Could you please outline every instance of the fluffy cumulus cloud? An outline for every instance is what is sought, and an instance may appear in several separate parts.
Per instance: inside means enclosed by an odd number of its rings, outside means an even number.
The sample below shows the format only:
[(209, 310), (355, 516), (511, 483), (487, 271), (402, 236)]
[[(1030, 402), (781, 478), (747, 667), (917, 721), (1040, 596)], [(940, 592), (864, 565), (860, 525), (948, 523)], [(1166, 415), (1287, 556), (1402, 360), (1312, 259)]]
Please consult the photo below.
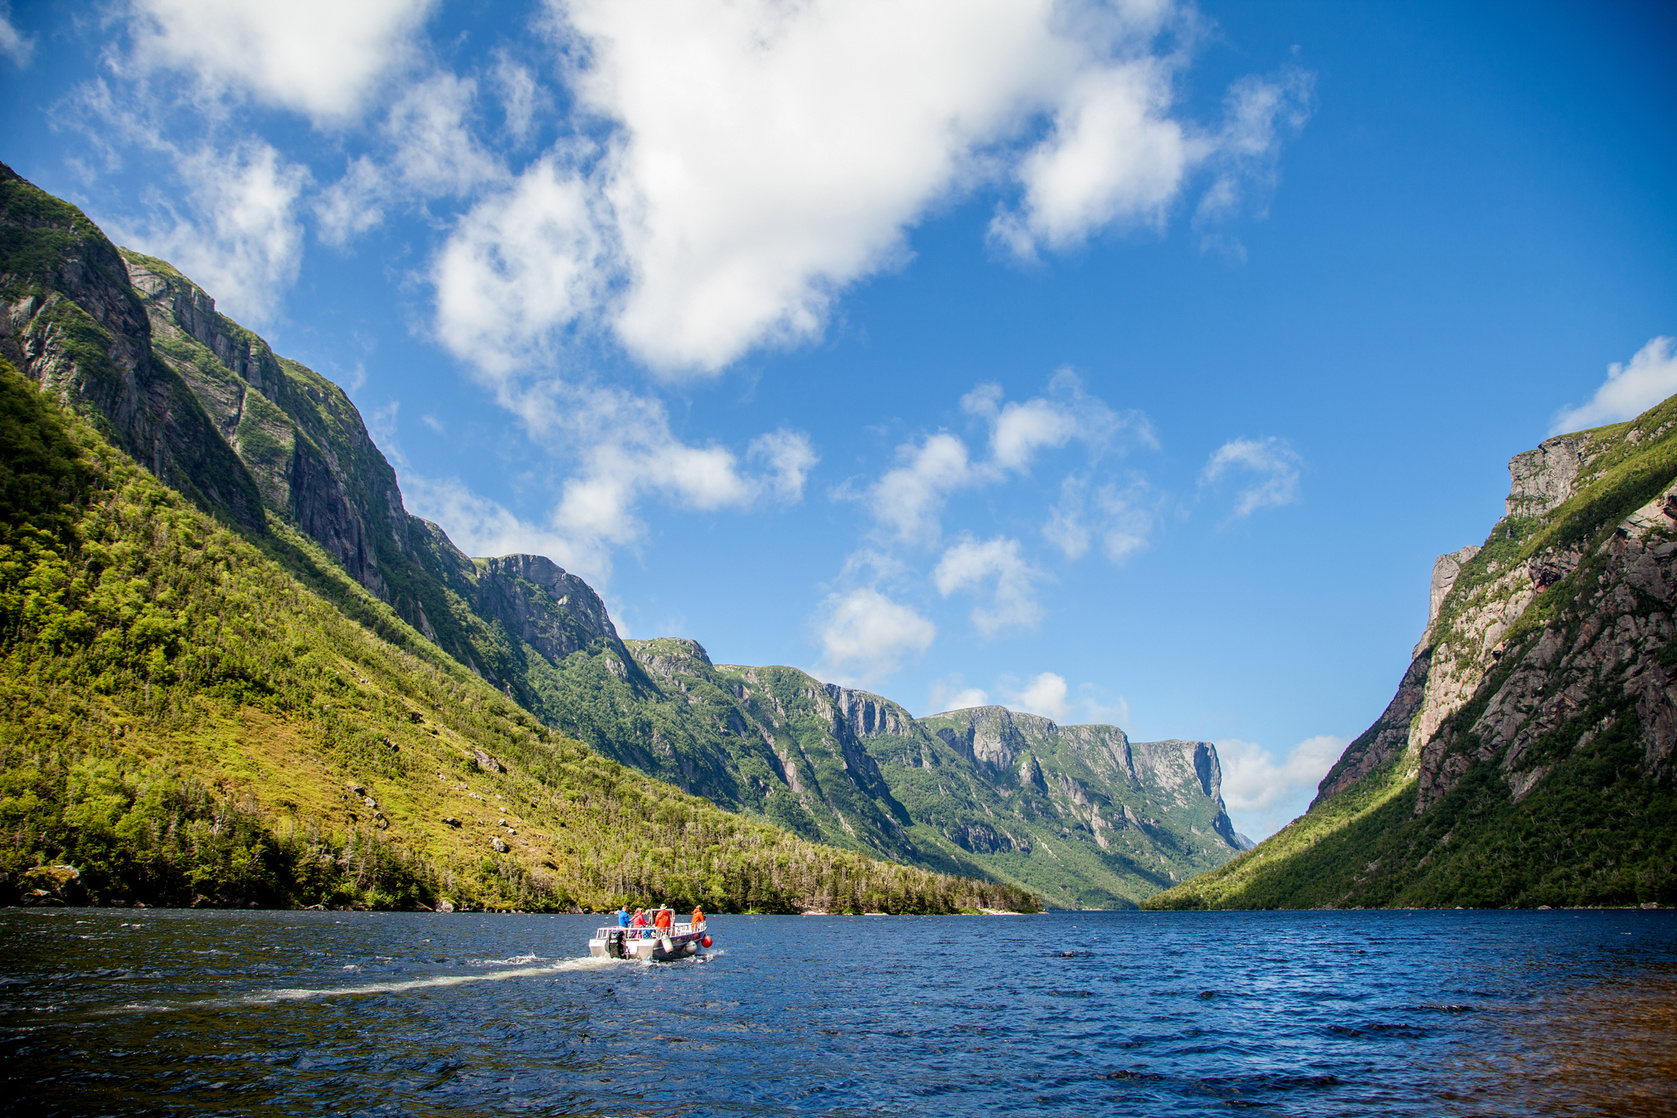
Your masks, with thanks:
[(1262, 509), (1279, 507), (1294, 503), (1299, 499), (1300, 457), (1285, 440), (1271, 437), (1263, 440), (1240, 438), (1231, 440), (1212, 453), (1201, 473), (1200, 481), (1205, 487), (1231, 483), (1237, 488), (1236, 503), (1231, 515), (1236, 518), (1244, 518)]
[[(1297, 101), (1284, 93), (1231, 99), (1231, 122), (1203, 128), (1178, 119), (1175, 84), (1185, 61), (1171, 34), (1185, 19), (1173, 4), (982, 0), (823, 0), (791, 6), (770, 0), (660, 0), (635, 6), (599, 0), (550, 0), (581, 122), (600, 143), (571, 153), (566, 190), (551, 191), (552, 163), (530, 167), (543, 190), (510, 189), (485, 198), (444, 255), (457, 266), (439, 296), (439, 315), (449, 321), (451, 301), (498, 305), (460, 290), (476, 282), (498, 291), (530, 266), (532, 296), (477, 338), (444, 327), (440, 335), (467, 360), (506, 364), (516, 355), (550, 350), (578, 328), (609, 333), (631, 356), (667, 375), (713, 374), (755, 346), (793, 344), (819, 336), (838, 291), (906, 258), (905, 233), (934, 205), (987, 181), (1018, 197), (999, 212), (991, 234), (1021, 255), (1069, 247), (1103, 229), (1161, 222), (1199, 167), (1214, 167), (1224, 194), (1257, 155), (1280, 148), (1282, 130), (1258, 127)], [(572, 257), (558, 269), (588, 274), (591, 300), (544, 281), (555, 267), (517, 249), (518, 227), (496, 211), (550, 201), (552, 217), (526, 216), (570, 229), (581, 215), (594, 226), (547, 245)], [(1279, 90), (1275, 83), (1251, 78), (1242, 89)], [(485, 352), (488, 337), (500, 340), (501, 354)]]
[(1041, 715), (1062, 723), (1070, 712), (1069, 689), (1066, 679), (1054, 672), (1043, 672), (1032, 678), (1021, 687), (1009, 693), (1007, 705), (1014, 710)]
[(413, 38), (433, 6), (433, 0), (286, 0), (134, 0), (131, 15), (136, 60), (144, 66), (186, 69), (212, 96), (233, 92), (249, 95), (264, 103), (303, 113), (319, 122), (337, 123), (358, 113), (379, 80), (411, 51)]
[(1627, 363), (1612, 363), (1608, 369), (1607, 377), (1589, 402), (1575, 408), (1564, 409), (1556, 416), (1550, 434), (1559, 434), (1627, 420), (1632, 418), (1677, 392), (1677, 341), (1667, 335), (1650, 339)]
[(1301, 742), (1281, 757), (1254, 743), (1232, 739), (1216, 742), (1222, 773), (1222, 795), (1238, 830), (1257, 841), (1267, 837), (1304, 812), (1320, 781), (1343, 752), (1351, 739), (1333, 735), (1319, 735)]
[(987, 593), (987, 599), (972, 610), (971, 619), (975, 627), (987, 637), (1010, 628), (1032, 628), (1040, 621), (1043, 611), (1033, 594), (1033, 582), (1043, 577), (1022, 556), (1019, 540), (1002, 537), (982, 541), (966, 536), (945, 552), (933, 572), (933, 582), (945, 598), (958, 591)]
[(556, 156), (539, 161), (491, 204), (480, 205), (464, 218), (439, 256), (433, 273), (438, 295), (438, 330), (443, 342), (496, 381), (516, 375), (537, 358), (540, 341), (571, 326), (585, 310), (599, 302), (606, 247), (589, 212), (596, 201), (579, 178)]
[(936, 624), (910, 607), (894, 600), (874, 588), (863, 587), (827, 597), (816, 620), (824, 673), (849, 682), (866, 683), (890, 676), (905, 660), (923, 653), (936, 639)]
[(144, 252), (167, 259), (215, 297), (224, 313), (257, 325), (272, 320), (285, 291), (296, 278), (303, 252), (303, 227), (298, 216), (299, 197), (308, 180), (307, 170), (284, 160), (272, 146), (252, 141), (227, 152), (208, 148), (178, 153), (182, 178), (190, 186), (182, 198), (158, 203), (150, 220), (112, 223), (121, 239)]

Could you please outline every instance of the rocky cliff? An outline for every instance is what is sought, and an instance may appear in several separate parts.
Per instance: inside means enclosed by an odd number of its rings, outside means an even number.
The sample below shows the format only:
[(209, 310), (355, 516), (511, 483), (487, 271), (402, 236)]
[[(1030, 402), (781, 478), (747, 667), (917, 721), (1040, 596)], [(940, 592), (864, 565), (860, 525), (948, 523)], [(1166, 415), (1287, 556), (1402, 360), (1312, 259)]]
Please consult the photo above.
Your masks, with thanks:
[(1434, 567), (1428, 625), (1390, 705), (1329, 771), (1307, 816), (1225, 869), (1158, 901), (1164, 904), (1566, 904), (1677, 900), (1677, 818), (1672, 759), (1677, 723), (1677, 397), (1627, 423), (1553, 438), (1511, 460), (1506, 514), (1483, 544), (1440, 557)]
[(252, 478), (182, 379), (155, 355), (146, 309), (117, 249), (80, 210), (35, 188), (0, 163), (0, 355), (70, 409), (93, 421), (100, 432), (171, 486), (188, 495), (203, 508), (259, 533), (264, 521), (259, 493)]
[(983, 874), (1030, 887), (1060, 907), (1123, 907), (1220, 863), (1241, 849), (1220, 799), (1220, 767), (1213, 746), (1202, 742), (1130, 743), (1122, 730), (1108, 726), (1059, 726), (1049, 719), (989, 706), (915, 719), (905, 708), (877, 695), (822, 682), (794, 668), (719, 665), (693, 640), (624, 641), (632, 665), (605, 647), (575, 654), (557, 664), (553, 705), (566, 712), (561, 725), (609, 756), (736, 810), (766, 818), (802, 835), (941, 870)]

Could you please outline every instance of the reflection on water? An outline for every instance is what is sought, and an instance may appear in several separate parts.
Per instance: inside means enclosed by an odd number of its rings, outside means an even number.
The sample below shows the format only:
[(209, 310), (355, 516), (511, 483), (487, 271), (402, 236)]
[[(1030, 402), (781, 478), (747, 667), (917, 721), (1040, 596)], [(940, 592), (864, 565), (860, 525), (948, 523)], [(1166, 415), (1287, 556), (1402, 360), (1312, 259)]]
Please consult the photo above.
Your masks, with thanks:
[(719, 949), (707, 958), (657, 966), (584, 957), (593, 918), (475, 915), (17, 910), (0, 913), (0, 1109), (31, 1114), (217, 1113), (811, 1115), (1039, 1113), (1190, 1114), (1249, 1107), (1284, 1115), (1677, 1114), (1677, 921), (1669, 912), (1076, 914), (1010, 918), (713, 918)]

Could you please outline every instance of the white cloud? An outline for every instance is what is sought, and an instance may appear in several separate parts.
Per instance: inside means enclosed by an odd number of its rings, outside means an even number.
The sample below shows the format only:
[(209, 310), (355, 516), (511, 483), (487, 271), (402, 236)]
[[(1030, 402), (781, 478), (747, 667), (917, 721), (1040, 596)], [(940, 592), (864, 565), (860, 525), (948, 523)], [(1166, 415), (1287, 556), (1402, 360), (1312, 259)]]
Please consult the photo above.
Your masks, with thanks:
[(946, 551), (933, 573), (933, 580), (941, 595), (947, 597), (958, 590), (981, 591), (985, 583), (994, 578), (991, 605), (974, 607), (971, 616), (974, 625), (988, 637), (1008, 627), (1029, 628), (1039, 623), (1043, 610), (1034, 597), (1032, 583), (1043, 576), (1025, 561), (1021, 554), (1019, 541), (1001, 536), (982, 542), (965, 535), (960, 541)]
[(8, 3), (0, 2), (0, 53), (11, 59), (14, 64), (21, 68), (28, 65), (33, 51), (34, 41), (33, 36), (23, 36), (11, 19)]
[(1010, 709), (1041, 715), (1062, 723), (1070, 710), (1068, 699), (1069, 689), (1066, 680), (1054, 672), (1043, 672), (1034, 677), (1022, 688), (1009, 694), (1007, 704)]
[(392, 168), (405, 187), (424, 197), (465, 197), (481, 185), (499, 180), (505, 174), (497, 160), (476, 140), (469, 126), (476, 94), (476, 82), (440, 72), (407, 90), (391, 109), (383, 127), (384, 136), (396, 147)]
[(458, 479), (434, 479), (405, 472), (400, 482), (406, 506), (412, 512), (439, 525), (461, 550), (472, 556), (498, 556), (512, 554), (537, 554), (546, 556), (603, 592), (609, 581), (611, 566), (609, 552), (576, 540), (567, 534), (523, 520), (500, 504), (476, 493)]
[(823, 656), (822, 674), (834, 674), (847, 681), (866, 682), (886, 678), (897, 670), (905, 659), (923, 653), (935, 640), (936, 628), (931, 619), (871, 588), (861, 588), (830, 596), (824, 601), (816, 623)]
[(903, 464), (886, 472), (868, 492), (868, 501), (874, 517), (902, 542), (934, 543), (940, 532), (939, 521), (945, 500), (954, 491), (974, 483), (975, 476), (965, 443), (953, 434), (940, 433), (926, 438), (919, 445), (905, 444), (897, 451)]
[(989, 457), (974, 461), (964, 440), (945, 431), (897, 447), (900, 464), (888, 471), (866, 491), (866, 502), (878, 525), (893, 542), (923, 546), (935, 544), (941, 535), (941, 514), (948, 498), (962, 489), (1000, 482), (1009, 476), (1028, 473), (1038, 453), (1081, 440), (1097, 458), (1121, 436), (1141, 445), (1157, 446), (1157, 439), (1146, 417), (1136, 412), (1117, 413), (1098, 398), (1084, 394), (1077, 376), (1064, 370), (1051, 380), (1048, 394), (1023, 401), (1005, 401), (999, 384), (980, 384), (960, 399), (961, 410), (988, 424)]
[[(503, 547), (501, 552), (478, 550), (474, 554), (503, 553), (513, 541), (536, 541), (545, 555), (580, 573), (604, 593), (617, 549), (639, 544), (646, 536), (645, 505), (656, 501), (687, 511), (747, 511), (769, 500), (790, 504), (800, 499), (806, 473), (818, 460), (805, 435), (785, 428), (757, 438), (748, 448), (746, 465), (726, 446), (686, 444), (672, 429), (662, 403), (616, 388), (551, 382), (506, 402), (521, 415), (533, 440), (561, 449), (574, 462), (545, 524), (523, 521), (492, 500), (474, 494), (459, 483), (404, 474), (404, 487), (416, 512), (441, 524), (465, 549), (468, 540), (477, 548)], [(393, 411), (379, 439), (396, 458)], [(421, 417), (435, 431), (444, 426), (431, 417)]]
[(1351, 739), (1334, 735), (1317, 735), (1298, 744), (1280, 761), (1272, 752), (1256, 744), (1235, 739), (1216, 742), (1222, 773), (1222, 795), (1237, 829), (1257, 841), (1267, 837), (1304, 812), (1322, 778), (1340, 756)]
[(590, 209), (596, 202), (578, 174), (554, 155), (538, 161), (509, 188), (463, 217), (432, 269), (438, 296), (438, 333), (447, 346), (492, 380), (501, 382), (528, 369), (548, 366), (550, 352), (544, 344), (602, 301), (607, 281), (606, 247)]
[(1220, 248), (1244, 260), (1244, 247), (1219, 230), (1246, 208), (1266, 217), (1268, 202), (1279, 177), (1279, 157), (1282, 141), (1299, 133), (1309, 115), (1314, 83), (1311, 74), (1291, 68), (1273, 78), (1247, 77), (1233, 84), (1225, 101), (1225, 126), (1212, 144), (1209, 162), (1216, 170), (1216, 177), (1197, 205), (1193, 223), (1204, 249)]
[[(480, 332), (507, 339), (502, 351), (548, 352), (569, 340), (573, 329), (608, 331), (631, 356), (667, 376), (715, 373), (754, 347), (803, 343), (822, 334), (834, 297), (846, 286), (906, 260), (905, 233), (931, 209), (984, 183), (1019, 183), (1022, 210), (1011, 217), (1016, 247), (1069, 245), (1100, 228), (1162, 216), (1194, 168), (1258, 133), (1230, 125), (1202, 136), (1174, 118), (1172, 81), (1184, 60), (1159, 45), (1175, 26), (1193, 22), (1169, 2), (1120, 4), (1047, 0), (817, 0), (791, 5), (772, 0), (548, 0), (581, 131), (600, 140), (570, 170), (581, 200), (551, 190), (552, 166), (528, 170), (538, 183), (485, 198), (457, 235), (471, 247), (444, 251), (456, 264), (451, 294), (439, 293), (440, 336), (467, 361), (486, 352), (448, 325), (451, 300), (504, 306), (462, 291), (474, 283), (499, 291), (507, 271), (489, 262), (520, 257), (521, 224), (500, 216), (509, 207), (571, 232), (544, 246), (600, 298), (579, 301), (570, 285), (539, 284)], [(524, 86), (503, 80), (509, 130), (520, 131)], [(530, 201), (554, 207), (546, 219), (529, 210)]]
[(509, 172), (475, 137), (471, 125), (477, 89), (476, 82), (439, 72), (411, 86), (391, 107), (378, 132), (386, 154), (380, 160), (364, 154), (351, 161), (344, 176), (323, 191), (315, 204), (322, 239), (331, 244), (343, 244), (383, 221), (386, 206), (401, 201), (470, 196), (486, 185), (506, 181)]
[(1241, 476), (1242, 484), (1232, 516), (1245, 517), (1261, 509), (1288, 505), (1299, 500), (1299, 471), (1301, 459), (1285, 440), (1272, 437), (1261, 440), (1239, 438), (1227, 442), (1211, 455), (1201, 474), (1201, 485), (1213, 485), (1231, 475)]
[(206, 148), (178, 155), (177, 169), (187, 189), (180, 212), (172, 203), (157, 202), (167, 216), (134, 226), (112, 221), (121, 239), (144, 252), (168, 260), (215, 297), (222, 312), (252, 325), (272, 321), (283, 295), (295, 279), (302, 259), (303, 230), (296, 213), (299, 196), (309, 178), (305, 168), (285, 162), (274, 148), (263, 142), (248, 142), (227, 153)]
[(1069, 559), (1076, 560), (1087, 552), (1092, 542), (1098, 539), (1103, 554), (1114, 563), (1121, 563), (1149, 544), (1158, 523), (1160, 499), (1143, 477), (1131, 476), (1123, 486), (1110, 482), (1094, 487), (1087, 473), (1073, 473), (1062, 480), (1061, 493), (1042, 528), (1043, 535)]
[(537, 111), (545, 107), (545, 96), (532, 71), (527, 67), (513, 62), (503, 54), (498, 60), (492, 72), (492, 78), (500, 94), (506, 132), (514, 140), (520, 142), (528, 140), (533, 132)]
[(1119, 434), (1127, 434), (1138, 444), (1157, 447), (1157, 438), (1147, 418), (1138, 412), (1115, 413), (1104, 401), (1083, 392), (1080, 379), (1070, 369), (1062, 369), (1050, 380), (1048, 394), (1026, 400), (1003, 402), (1004, 391), (995, 383), (981, 384), (961, 398), (962, 411), (983, 418), (990, 426), (988, 472), (995, 477), (1005, 472), (1028, 473), (1038, 452), (1062, 447), (1077, 439), (1087, 444), (1093, 453), (1100, 455)]
[(1677, 354), (1672, 350), (1677, 341), (1668, 336), (1657, 336), (1648, 342), (1625, 364), (1615, 362), (1609, 366), (1607, 378), (1587, 404), (1558, 412), (1550, 431), (1551, 435), (1581, 430), (1631, 419), (1677, 392)]
[(770, 487), (776, 497), (783, 502), (794, 503), (801, 500), (805, 482), (810, 470), (819, 460), (806, 435), (800, 432), (783, 429), (756, 437), (750, 444), (748, 458), (765, 463), (771, 471)]
[(989, 694), (981, 688), (963, 686), (963, 679), (958, 674), (934, 682), (929, 689), (927, 710), (932, 714), (989, 705)]
[(386, 175), (376, 162), (367, 156), (359, 156), (350, 162), (344, 175), (325, 189), (315, 200), (313, 206), (319, 226), (319, 237), (328, 244), (343, 245), (383, 222), (385, 215), (384, 207), (390, 193)]
[(181, 68), (193, 72), (210, 92), (218, 94), (233, 90), (249, 93), (261, 101), (307, 115), (319, 123), (335, 122), (358, 113), (381, 77), (397, 65), (411, 48), (411, 40), (433, 6), (433, 0), (287, 0), (133, 0), (131, 19), (137, 59), (143, 66)]
[(991, 234), (1022, 257), (1034, 256), (1038, 244), (1057, 249), (1074, 246), (1095, 231), (1112, 225), (1160, 225), (1203, 146), (1187, 137), (1181, 124), (1169, 118), (1173, 66), (1163, 58), (1143, 58), (1083, 73), (1072, 83), (1055, 113), (1052, 133), (1026, 157), (1017, 172), (1024, 189), (1022, 213), (998, 213)]

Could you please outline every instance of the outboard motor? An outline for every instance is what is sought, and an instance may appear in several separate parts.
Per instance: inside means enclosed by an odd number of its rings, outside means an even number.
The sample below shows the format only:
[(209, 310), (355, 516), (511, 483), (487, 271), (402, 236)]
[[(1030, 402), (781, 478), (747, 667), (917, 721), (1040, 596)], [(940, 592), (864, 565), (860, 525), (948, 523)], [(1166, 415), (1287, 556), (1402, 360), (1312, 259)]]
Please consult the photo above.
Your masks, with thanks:
[(612, 958), (621, 959), (625, 957), (625, 942), (626, 932), (621, 929), (609, 933), (606, 946), (608, 957)]

